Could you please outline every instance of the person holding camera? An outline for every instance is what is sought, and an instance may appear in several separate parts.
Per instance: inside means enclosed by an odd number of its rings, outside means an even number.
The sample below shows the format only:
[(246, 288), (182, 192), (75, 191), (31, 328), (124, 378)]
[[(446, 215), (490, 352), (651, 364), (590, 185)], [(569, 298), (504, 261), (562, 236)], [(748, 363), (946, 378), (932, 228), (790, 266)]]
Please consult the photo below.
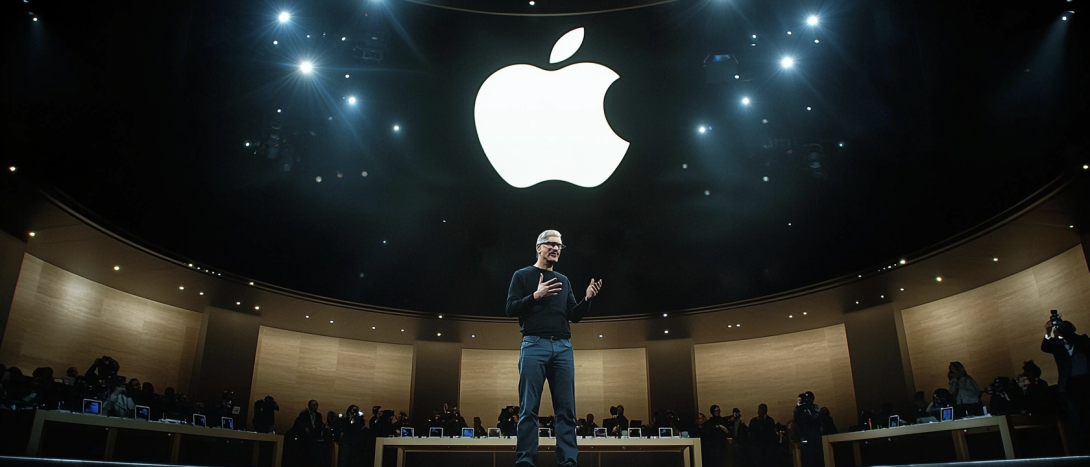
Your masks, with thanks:
[(1041, 351), (1053, 354), (1059, 374), (1057, 385), (1066, 406), (1067, 420), (1075, 436), (1075, 454), (1088, 452), (1085, 437), (1086, 425), (1090, 419), (1090, 367), (1090, 338), (1085, 334), (1077, 334), (1075, 325), (1068, 321), (1063, 321), (1054, 309), (1052, 315), (1045, 325), (1045, 333), (1041, 346)]
[(554, 268), (565, 246), (557, 230), (545, 230), (537, 238), (535, 248), (537, 257), (534, 265), (517, 270), (512, 277), (506, 303), (506, 316), (518, 317), (522, 336), (519, 364), (519, 403), (521, 407), (517, 429), (516, 465), (532, 467), (536, 464), (538, 448), (538, 412), (545, 380), (549, 381), (556, 421), (556, 448), (557, 464), (562, 467), (577, 465), (578, 448), (576, 438), (575, 387), (575, 368), (569, 323), (578, 323), (589, 312), (591, 300), (600, 292), (602, 281), (591, 279), (581, 300), (567, 277), (556, 272)]
[(802, 467), (818, 467), (824, 464), (823, 451), (821, 440), (821, 432), (822, 428), (821, 421), (820, 407), (814, 403), (815, 397), (812, 392), (807, 391), (798, 395), (797, 404), (794, 410), (794, 421), (800, 438)]
[(275, 424), (275, 412), (279, 410), (279, 407), (275, 400), (272, 396), (268, 395), (263, 399), (254, 402), (254, 413), (252, 421), (255, 431), (259, 433), (271, 433), (273, 425)]

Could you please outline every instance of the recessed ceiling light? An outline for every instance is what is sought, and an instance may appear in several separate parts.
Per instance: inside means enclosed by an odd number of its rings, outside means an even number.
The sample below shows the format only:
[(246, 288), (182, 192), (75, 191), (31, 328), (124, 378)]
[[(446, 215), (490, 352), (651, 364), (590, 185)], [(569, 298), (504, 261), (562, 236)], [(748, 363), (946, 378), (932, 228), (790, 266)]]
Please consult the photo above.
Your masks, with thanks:
[(249, 285), (252, 286), (254, 285), (254, 282), (250, 281), (252, 282), (249, 282)]
[(309, 73), (313, 71), (313, 66), (312, 62), (308, 61), (304, 61), (300, 63), (299, 69), (304, 73)]
[(820, 40), (816, 39), (813, 41), (816, 43), (820, 43)]
[(305, 315), (305, 318), (308, 319), (311, 317), (309, 315)]
[(901, 259), (899, 262), (899, 264), (903, 265), (906, 264), (906, 260), (905, 259)]
[(362, 177), (366, 177), (368, 176), (368, 172), (367, 171), (363, 171), (362, 173), (361, 171), (361, 175)]
[(183, 286), (179, 286), (179, 290), (183, 290), (186, 288)]
[(735, 79), (740, 79), (740, 75), (736, 74), (735, 77)]
[(285, 11), (286, 12), (281, 12), (278, 17), (279, 21), (282, 23), (289, 21), (290, 17), (289, 13)]
[(704, 192), (705, 196), (709, 196), (710, 194), (710, 190), (705, 190)]
[(1082, 168), (1085, 170), (1086, 170), (1090, 169), (1090, 165), (1084, 164)]
[(788, 315), (789, 319), (793, 318), (793, 315), (789, 315), (789, 317)]
[(743, 97), (741, 101), (743, 105), (749, 105), (751, 101), (749, 97)]
[(376, 330), (376, 326), (372, 326), (371, 328), (372, 330)]
[(189, 262), (188, 267), (193, 267), (193, 265), (194, 264), (190, 263)]
[(32, 231), (27, 234), (31, 237), (35, 237), (36, 235), (36, 233)]
[(401, 329), (400, 332), (405, 332), (405, 329)]
[(900, 288), (900, 291), (904, 291), (905, 289), (904, 288)]
[(9, 167), (9, 170), (12, 172), (14, 172), (18, 169), (14, 166), (10, 166), (12, 167)]
[(811, 111), (812, 109), (812, 107), (808, 106), (806, 108), (807, 111)]
[(704, 133), (708, 130), (707, 129), (705, 126), (701, 126), (698, 128), (698, 132), (700, 133)]
[(857, 306), (860, 302), (859, 301), (855, 301), (855, 303)]
[(120, 270), (120, 266), (116, 266), (116, 265), (112, 268), (116, 271), (119, 271)]
[(599, 338), (603, 338), (604, 336), (603, 334), (599, 334), (598, 336)]
[(203, 292), (199, 292), (199, 295), (202, 296), (205, 294)]
[(997, 262), (999, 260), (996, 256), (994, 259), (993, 257), (993, 262)]
[(740, 327), (741, 326), (740, 323), (738, 324), (736, 324), (735, 327)]
[(330, 320), (329, 323), (332, 324), (334, 323), (334, 320)]
[(818, 24), (819, 22), (819, 18), (815, 15), (810, 15), (807, 20), (807, 24), (813, 26)]
[(342, 41), (346, 41), (346, 36), (342, 36)]
[(936, 277), (936, 280), (937, 282), (941, 282), (943, 280), (942, 277)]
[(804, 315), (805, 315), (809, 314), (806, 312), (801, 313)]
[(476, 337), (475, 334), (471, 334), (471, 338), (475, 338)]
[[(437, 316), (439, 317), (437, 318), (442, 319), (443, 317), (443, 315), (441, 314)], [(385, 241), (384, 242), (385, 244)]]
[(1069, 228), (1072, 229), (1074, 228), (1074, 225), (1069, 225)]
[(274, 40), (273, 43), (273, 45), (278, 45), (278, 41), (276, 40)]
[(254, 309), (256, 310), (260, 310), (260, 306), (255, 306)]
[(315, 181), (319, 183), (322, 181), (322, 177), (320, 176), (316, 176)]
[(663, 313), (663, 317), (667, 317), (668, 315), (667, 313)]
[(669, 330), (664, 330), (664, 334), (668, 334), (669, 332)]
[(732, 325), (728, 325), (728, 328), (732, 328), (733, 326)]
[(238, 301), (237, 300), (236, 305), (241, 305), (241, 303), (242, 302)]
[(442, 334), (441, 333), (437, 333), (437, 336), (441, 337)]
[(880, 295), (880, 298), (884, 299), (884, 295)]
[(792, 35), (792, 31), (787, 31), (788, 36), (789, 35)]
[(398, 125), (394, 125), (393, 128), (394, 131), (398, 131), (400, 130), (400, 126)]

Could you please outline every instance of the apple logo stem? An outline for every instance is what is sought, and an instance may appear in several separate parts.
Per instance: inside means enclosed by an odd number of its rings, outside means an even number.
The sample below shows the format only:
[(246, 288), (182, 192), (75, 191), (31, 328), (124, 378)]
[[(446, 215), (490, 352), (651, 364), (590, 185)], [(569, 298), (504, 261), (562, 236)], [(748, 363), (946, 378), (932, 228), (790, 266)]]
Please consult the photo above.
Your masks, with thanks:
[[(614, 132), (605, 117), (604, 100), (607, 90), (620, 76), (609, 68), (598, 63), (580, 62), (550, 72), (529, 64), (516, 64), (504, 67), (489, 76), (481, 86), (476, 97), (474, 113), (478, 137), (485, 154), (501, 178), (515, 188), (524, 188), (549, 180), (563, 181), (587, 188), (599, 186), (609, 178), (619, 165), (630, 145)], [(580, 27), (565, 34), (553, 45), (549, 63), (558, 63), (568, 59), (578, 51), (584, 39), (584, 28)]]

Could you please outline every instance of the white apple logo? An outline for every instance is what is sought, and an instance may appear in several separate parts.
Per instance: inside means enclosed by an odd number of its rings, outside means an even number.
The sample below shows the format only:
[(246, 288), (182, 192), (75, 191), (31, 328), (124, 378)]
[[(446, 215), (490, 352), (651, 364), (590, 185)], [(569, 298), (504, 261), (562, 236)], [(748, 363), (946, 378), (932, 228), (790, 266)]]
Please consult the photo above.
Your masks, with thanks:
[[(477, 94), (475, 105), (475, 120), (478, 137), (487, 157), (500, 176), (513, 187), (525, 188), (547, 180), (558, 180), (589, 188), (604, 183), (617, 168), (630, 144), (615, 134), (606, 119), (604, 111), (605, 92), (620, 75), (600, 64), (584, 62), (549, 71), (527, 64), (516, 64), (502, 68), (487, 78)], [(584, 28), (577, 28), (563, 35), (554, 45), (549, 63), (558, 63), (572, 56), (583, 42)]]

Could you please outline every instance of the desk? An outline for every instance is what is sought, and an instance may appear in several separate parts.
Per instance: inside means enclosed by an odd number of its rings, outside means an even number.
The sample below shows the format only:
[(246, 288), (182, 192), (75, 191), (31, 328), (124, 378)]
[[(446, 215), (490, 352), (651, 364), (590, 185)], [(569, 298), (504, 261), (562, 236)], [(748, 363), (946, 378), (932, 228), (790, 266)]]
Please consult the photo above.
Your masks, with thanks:
[(823, 436), (822, 440), (826, 467), (835, 467), (832, 443), (843, 442), (853, 442), (855, 465), (862, 465), (861, 453), (859, 443), (864, 440), (949, 431), (953, 438), (957, 461), (969, 461), (968, 446), (966, 439), (966, 434), (994, 431), (998, 431), (1002, 440), (1005, 457), (1009, 459), (1014, 459), (1014, 453), (1009, 422), (1007, 416), (986, 416), (960, 420), (910, 425), (900, 427), (845, 433)]
[[(397, 447), (397, 467), (404, 467), (406, 452), (440, 451), (461, 452), (514, 452), (516, 447), (516, 439), (512, 438), (377, 438), (376, 443), (375, 467), (383, 467), (383, 447)], [(685, 467), (702, 467), (700, 442), (699, 438), (659, 438), (655, 439), (643, 438), (634, 439), (626, 438), (578, 438), (577, 443), (581, 452), (625, 452), (670, 451), (680, 453), (683, 457)], [(539, 442), (540, 447), (556, 446), (555, 438), (541, 438)]]
[[(139, 421), (131, 419), (82, 414), (63, 411), (52, 411), (38, 410), (35, 415), (26, 454), (29, 457), (40, 457), (45, 423), (50, 422), (97, 426), (107, 428), (107, 439), (104, 460), (111, 461), (118, 431), (122, 429), (161, 432), (173, 434), (171, 463), (178, 463), (182, 436), (203, 436), (244, 440), (259, 442), (270, 442), (275, 444), (275, 453), (273, 459), (273, 467), (280, 467), (283, 453), (284, 442), (283, 435), (279, 435), (229, 430), (156, 422)], [(254, 465), (258, 463), (257, 456), (259, 448), (255, 442), (254, 449)]]

